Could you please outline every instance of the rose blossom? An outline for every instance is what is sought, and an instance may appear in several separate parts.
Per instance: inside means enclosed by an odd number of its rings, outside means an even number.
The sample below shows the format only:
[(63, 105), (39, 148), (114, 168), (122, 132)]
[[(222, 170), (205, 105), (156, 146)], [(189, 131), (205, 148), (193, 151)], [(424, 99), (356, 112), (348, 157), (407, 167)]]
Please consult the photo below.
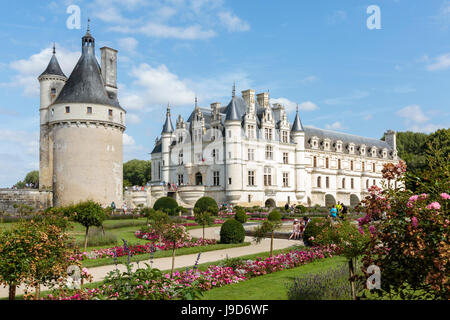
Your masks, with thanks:
[(412, 217), (411, 220), (412, 225), (415, 227), (417, 227), (418, 223), (417, 218), (416, 217)]
[(446, 193), (441, 193), (440, 196), (444, 199), (448, 199), (446, 200), (450, 199), (450, 195)]

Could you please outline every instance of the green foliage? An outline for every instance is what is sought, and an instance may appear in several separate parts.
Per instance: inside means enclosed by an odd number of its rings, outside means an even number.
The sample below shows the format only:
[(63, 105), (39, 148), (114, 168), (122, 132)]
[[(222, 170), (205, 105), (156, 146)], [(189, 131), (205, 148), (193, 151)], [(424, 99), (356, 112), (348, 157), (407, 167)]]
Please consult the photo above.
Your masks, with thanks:
[(194, 209), (194, 213), (195, 221), (200, 225), (203, 227), (203, 240), (205, 237), (205, 226), (209, 226), (213, 224), (214, 223), (214, 219), (211, 213), (211, 210), (208, 209), (212, 207), (207, 207), (207, 210), (203, 211), (200, 207), (195, 207)]
[(272, 222), (280, 222), (282, 218), (282, 217), (279, 211), (275, 209), (271, 211), (268, 216), (268, 220)]
[(29, 172), (26, 176), (24, 180), (25, 183), (32, 184), (36, 187), (38, 186), (39, 182), (39, 172), (38, 170), (34, 170), (34, 171)]
[[(104, 246), (111, 245), (116, 245), (118, 241), (118, 238), (116, 234), (111, 232), (103, 232), (101, 229), (97, 228), (91, 228), (88, 233), (87, 246), (90, 247)], [(76, 245), (81, 247), (85, 243), (81, 241), (77, 241)]]
[(230, 258), (227, 256), (224, 260), (220, 261), (218, 265), (224, 267), (228, 267), (233, 269), (234, 270), (235, 270), (245, 264), (245, 259), (244, 259), (240, 257)]
[(236, 220), (234, 219), (229, 219), (221, 226), (220, 233), (220, 242), (223, 243), (227, 244), (232, 243), (241, 243), (244, 241), (245, 235), (245, 230), (242, 224)]
[(236, 213), (234, 217), (236, 220), (243, 224), (244, 223), (246, 223), (248, 219), (247, 215), (244, 209), (242, 208), (238, 208), (240, 209), (236, 210)]
[(17, 204), (17, 203), (13, 205), (14, 210), (15, 209), (17, 209), (17, 213), (22, 216), (23, 215), (27, 215), (33, 213), (34, 210), (33, 207), (30, 206), (25, 204)]
[(321, 233), (323, 229), (328, 228), (329, 228), (331, 224), (330, 220), (327, 219), (313, 218), (307, 225), (304, 231), (303, 236), (303, 240), (305, 244), (309, 244), (314, 245), (316, 237)]
[(296, 208), (296, 210), (302, 214), (305, 214), (307, 212), (307, 208), (305, 206), (301, 205), (297, 205)]
[(217, 203), (213, 198), (209, 197), (201, 197), (201, 198), (197, 200), (194, 207), (194, 213), (195, 211), (195, 210), (204, 211), (202, 212), (207, 211), (212, 215), (217, 215), (218, 213), (218, 207)]
[(144, 186), (147, 182), (151, 180), (151, 161), (133, 159), (123, 164), (123, 172), (124, 186)]
[(87, 228), (94, 226), (97, 227), (101, 227), (103, 222), (106, 218), (106, 214), (100, 204), (90, 200), (82, 202), (74, 206), (68, 208), (67, 211), (71, 212), (71, 218), (82, 225)]
[(162, 211), (168, 214), (169, 215), (176, 215), (177, 211), (178, 205), (175, 199), (171, 197), (161, 197), (154, 203), (153, 208), (154, 210), (159, 211), (157, 210)]

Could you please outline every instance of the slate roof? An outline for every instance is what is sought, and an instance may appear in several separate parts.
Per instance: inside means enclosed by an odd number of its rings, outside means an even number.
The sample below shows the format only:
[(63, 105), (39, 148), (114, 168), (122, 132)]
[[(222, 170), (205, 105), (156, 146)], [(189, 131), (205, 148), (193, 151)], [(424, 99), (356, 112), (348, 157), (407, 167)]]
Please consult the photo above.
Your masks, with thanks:
[(294, 121), (294, 122), (291, 129), (292, 132), (299, 132), (304, 131), (304, 129), (299, 116), (297, 111)]
[(316, 136), (320, 139), (324, 139), (327, 138), (333, 141), (341, 140), (343, 142), (344, 146), (349, 143), (353, 143), (357, 146), (364, 144), (369, 148), (373, 146), (377, 147), (379, 149), (385, 148), (389, 150), (393, 149), (384, 141), (373, 138), (368, 138), (350, 134), (333, 131), (329, 130), (321, 129), (309, 126), (304, 126), (305, 136), (306, 141), (307, 141), (314, 136)]
[(174, 131), (174, 129), (171, 121), (170, 114), (169, 113), (166, 117), (166, 120), (163, 127), (162, 132), (163, 133), (170, 133)]
[(66, 77), (59, 65), (58, 61), (55, 54), (53, 54), (51, 59), (46, 69), (39, 77), (47, 75), (56, 75)]
[(92, 47), (91, 50), (83, 50), (82, 54), (65, 85), (55, 101), (54, 104), (65, 103), (87, 103), (107, 105), (123, 109), (120, 105), (116, 95), (106, 91), (103, 79), (101, 73), (101, 69), (95, 56), (95, 52)]

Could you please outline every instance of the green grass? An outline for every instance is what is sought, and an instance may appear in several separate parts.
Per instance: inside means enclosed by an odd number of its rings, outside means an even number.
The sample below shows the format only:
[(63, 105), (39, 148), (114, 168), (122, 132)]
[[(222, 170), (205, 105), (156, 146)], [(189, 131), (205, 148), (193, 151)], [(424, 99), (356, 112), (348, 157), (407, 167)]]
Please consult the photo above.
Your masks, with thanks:
[[(251, 242), (245, 242), (238, 244), (219, 244), (198, 247), (184, 248), (177, 249), (175, 253), (177, 257), (178, 256), (192, 254), (196, 254), (200, 252), (205, 252), (217, 250), (233, 248), (238, 247), (249, 246)], [(82, 265), (89, 268), (101, 266), (114, 264), (114, 258), (101, 258), (103, 259), (89, 260), (82, 261)], [(165, 250), (163, 251), (158, 251), (154, 253), (154, 259), (172, 256), (172, 250)], [(148, 260), (150, 259), (150, 254), (143, 254), (139, 255), (131, 256), (130, 261), (133, 262)], [(127, 262), (127, 257), (126, 256), (118, 258), (118, 264)], [(186, 268), (181, 268), (182, 271)]]
[(341, 264), (345, 264), (347, 260), (343, 257), (331, 257), (333, 258), (321, 259), (296, 268), (281, 271), (258, 277), (253, 278), (249, 280), (235, 284), (213, 289), (204, 293), (202, 300), (287, 300), (287, 289), (286, 285), (291, 283), (296, 277), (310, 273), (321, 272)]

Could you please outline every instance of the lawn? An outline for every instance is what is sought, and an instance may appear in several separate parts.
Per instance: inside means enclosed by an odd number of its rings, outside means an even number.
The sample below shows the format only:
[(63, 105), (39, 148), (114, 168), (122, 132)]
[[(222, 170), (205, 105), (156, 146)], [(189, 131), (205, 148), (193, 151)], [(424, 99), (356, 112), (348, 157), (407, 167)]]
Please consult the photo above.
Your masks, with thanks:
[(235, 284), (213, 289), (204, 293), (202, 300), (287, 300), (287, 289), (286, 285), (292, 282), (295, 277), (312, 273), (321, 272), (342, 264), (346, 264), (346, 258), (338, 256), (330, 258), (318, 260), (296, 268), (281, 271), (258, 277), (253, 278), (249, 280)]

